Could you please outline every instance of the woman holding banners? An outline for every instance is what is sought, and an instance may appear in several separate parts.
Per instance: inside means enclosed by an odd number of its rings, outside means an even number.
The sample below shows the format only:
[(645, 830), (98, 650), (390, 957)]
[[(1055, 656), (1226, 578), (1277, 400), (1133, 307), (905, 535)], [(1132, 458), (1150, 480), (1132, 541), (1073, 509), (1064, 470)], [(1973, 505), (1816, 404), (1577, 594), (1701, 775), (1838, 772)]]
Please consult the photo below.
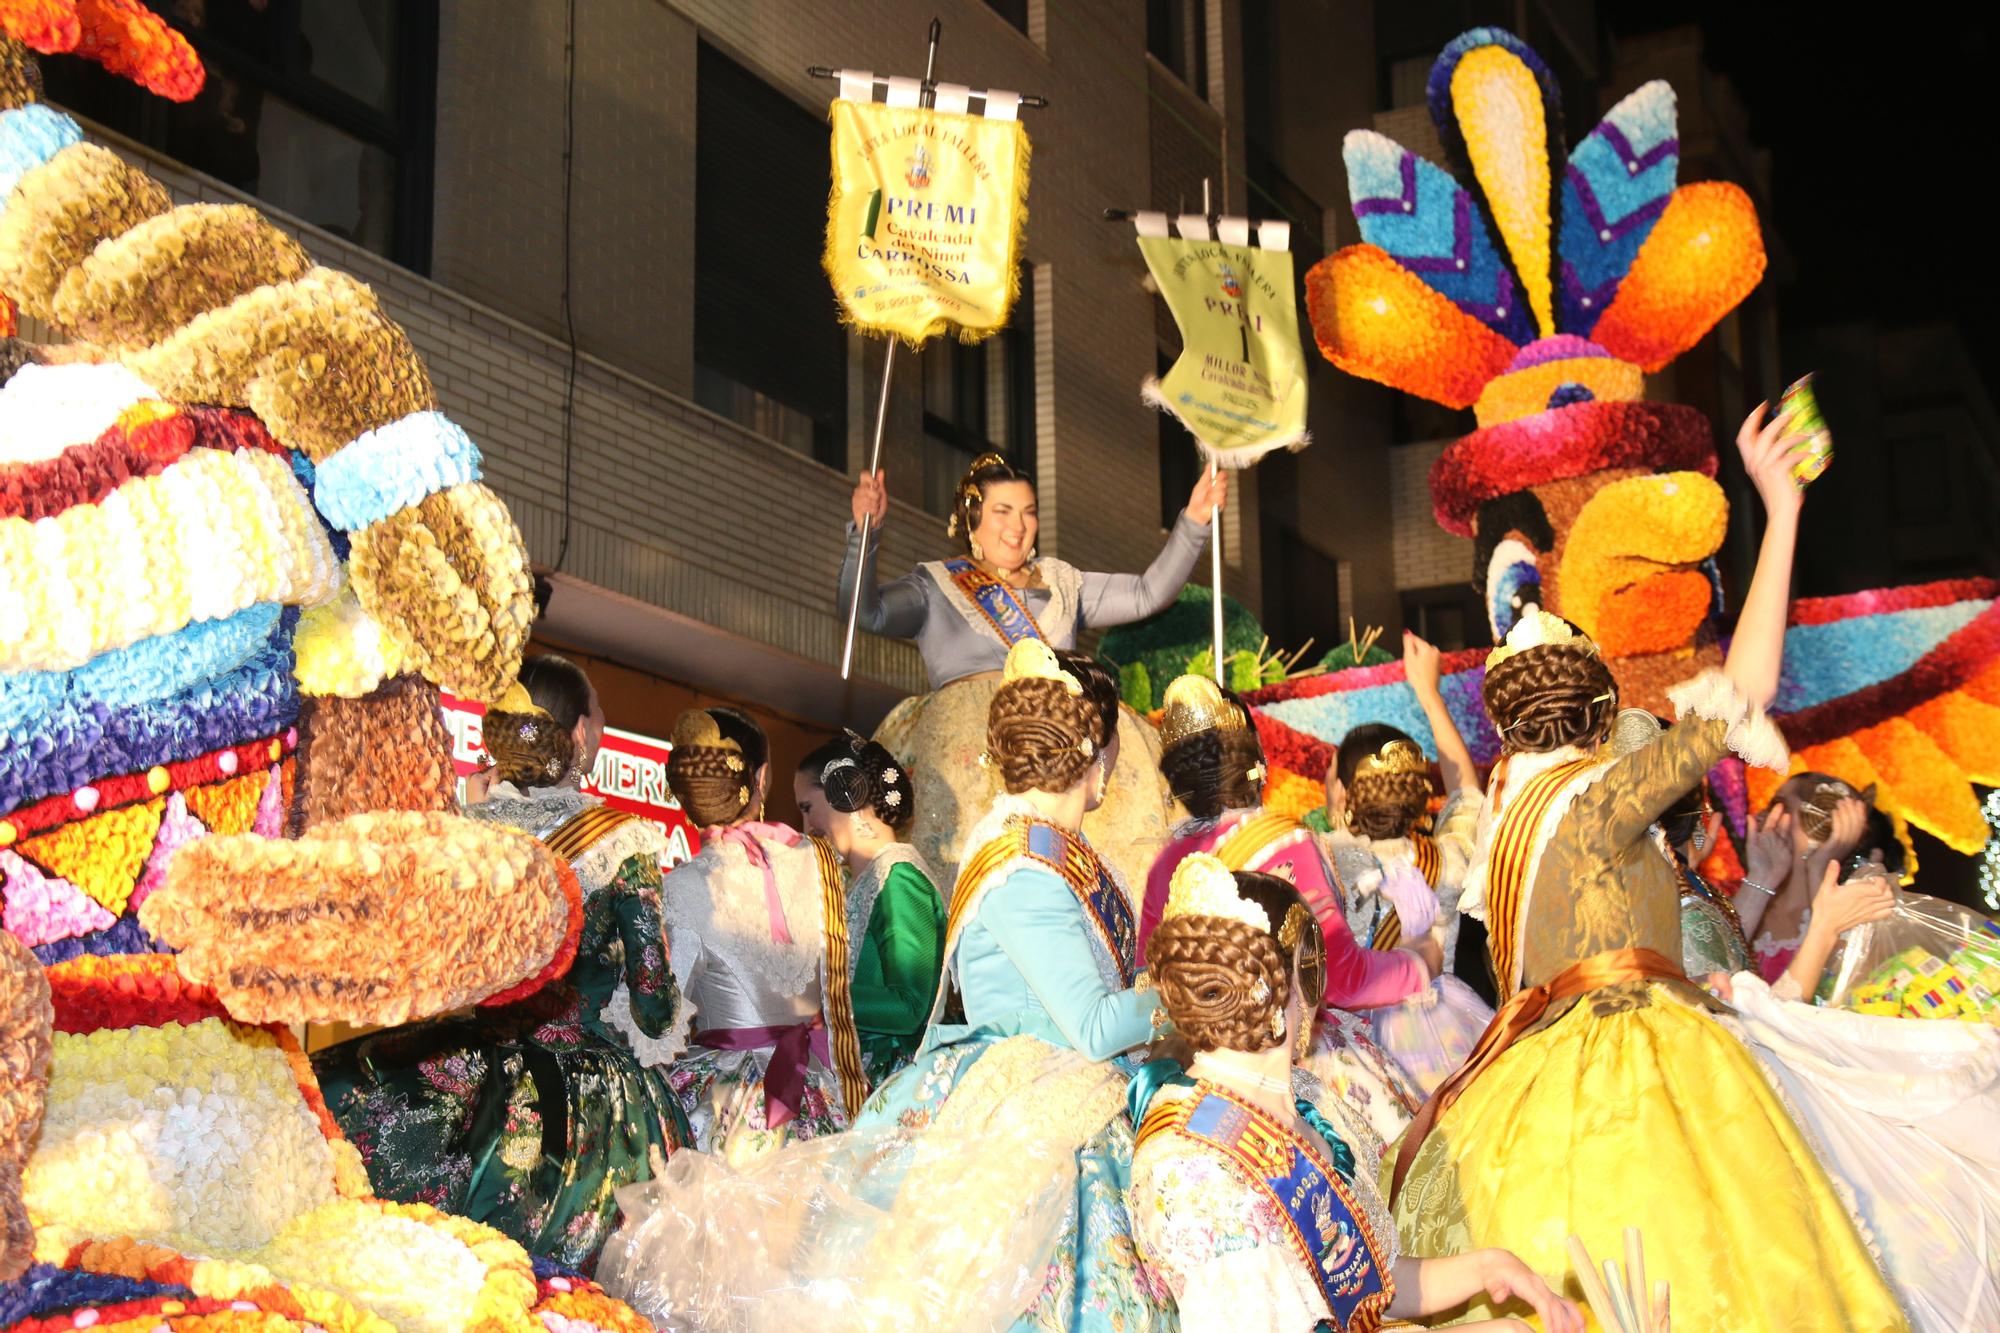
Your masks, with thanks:
[[(1037, 638), (1056, 648), (1071, 649), (1083, 628), (1105, 628), (1149, 617), (1172, 604), (1198, 561), (1212, 520), (1227, 498), (1227, 472), (1211, 473), (1197, 482), (1162, 551), (1144, 575), (1094, 573), (1036, 553), (1038, 517), (1033, 481), (996, 453), (976, 458), (959, 484), (948, 533), (963, 545), (956, 557), (930, 562), (887, 584), (875, 584), (875, 555), (888, 504), (883, 473), (863, 474), (855, 489), (838, 606), (850, 606), (856, 577), (862, 581), (858, 624), (873, 633), (917, 641), (933, 691), (898, 705), (876, 737), (909, 767), (917, 787), (917, 817), (909, 839), (948, 882), (956, 871), (962, 822), (988, 806), (996, 790), (992, 777), (980, 764), (986, 715), (1008, 652), (1015, 643)], [(1142, 882), (1152, 854), (1166, 839), (1169, 800), (1157, 770), (1158, 738), (1128, 710), (1120, 721), (1120, 765), (1104, 808), (1094, 813), (1087, 830), (1133, 883)], [(871, 531), (865, 553), (858, 533), (865, 518)]]

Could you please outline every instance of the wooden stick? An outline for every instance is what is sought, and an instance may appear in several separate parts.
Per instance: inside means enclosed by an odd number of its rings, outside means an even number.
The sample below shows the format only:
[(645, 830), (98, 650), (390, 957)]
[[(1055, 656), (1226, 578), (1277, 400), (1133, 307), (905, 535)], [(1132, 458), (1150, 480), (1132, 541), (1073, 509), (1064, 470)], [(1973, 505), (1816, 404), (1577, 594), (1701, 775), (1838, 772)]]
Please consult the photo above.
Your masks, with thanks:
[(1616, 1319), (1616, 1310), (1581, 1238), (1573, 1234), (1566, 1241), (1573, 1268), (1584, 1292), (1587, 1304), (1598, 1314), (1599, 1322), (1608, 1326), (1613, 1325)]
[(1635, 1318), (1631, 1305), (1625, 1277), (1620, 1272), (1615, 1260), (1606, 1258), (1602, 1263), (1608, 1289), (1617, 1317), (1620, 1333), (1637, 1333)]
[(1629, 1227), (1624, 1230), (1627, 1275), (1636, 1324), (1635, 1333), (1654, 1333), (1654, 1321), (1652, 1317), (1642, 1238), (1639, 1228)]

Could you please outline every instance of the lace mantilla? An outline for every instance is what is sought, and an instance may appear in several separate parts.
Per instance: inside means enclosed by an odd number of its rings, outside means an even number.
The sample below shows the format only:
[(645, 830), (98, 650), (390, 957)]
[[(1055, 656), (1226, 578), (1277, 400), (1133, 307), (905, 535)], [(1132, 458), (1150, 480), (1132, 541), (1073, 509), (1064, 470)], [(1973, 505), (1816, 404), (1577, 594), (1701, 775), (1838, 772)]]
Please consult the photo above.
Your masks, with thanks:
[(652, 1037), (642, 1032), (632, 1014), (630, 990), (622, 978), (616, 985), (608, 1002), (600, 1012), (599, 1018), (623, 1036), (641, 1065), (648, 1067), (662, 1067), (672, 1064), (686, 1050), (693, 1027), (694, 1005), (686, 1001), (684, 992), (676, 1019), (661, 1037)]
[[(1049, 595), (1049, 603), (1033, 617), (1043, 636), (1054, 646), (1063, 646), (1073, 641), (1081, 613), (1082, 574), (1068, 563), (1054, 558), (1042, 558), (1035, 563), (1042, 580), (1042, 587)], [(970, 627), (982, 636), (995, 635), (992, 624), (959, 588), (943, 561), (932, 561), (920, 566), (952, 609)], [(1026, 607), (1026, 590), (1016, 590)]]
[[(1508, 756), (1505, 783), (1497, 793), (1489, 794), (1481, 809), (1473, 841), (1474, 850), (1457, 905), (1458, 911), (1483, 922), (1487, 920), (1487, 891), (1492, 845), (1500, 820), (1511, 800), (1537, 776), (1564, 763), (1587, 757), (1592, 753), (1574, 745), (1543, 753), (1519, 753)], [(1551, 832), (1559, 826), (1577, 797), (1604, 777), (1610, 766), (1599, 763), (1577, 775), (1556, 795), (1536, 835), (1535, 848), (1527, 869), (1520, 911), (1522, 918), (1526, 917), (1544, 851)]]
[(849, 943), (847, 965), (848, 980), (852, 983), (875, 904), (890, 872), (899, 864), (911, 864), (935, 885), (936, 877), (915, 847), (905, 843), (894, 843), (885, 847), (849, 883), (845, 899), (845, 912)]
[(1675, 705), (1677, 720), (1691, 715), (1730, 725), (1725, 740), (1730, 749), (1748, 763), (1783, 774), (1789, 770), (1789, 749), (1782, 733), (1761, 708), (1751, 703), (1733, 680), (1719, 670), (1709, 670), (1668, 690), (1667, 697)]
[[(601, 800), (567, 787), (535, 788), (525, 793), (511, 784), (497, 784), (487, 802), (468, 808), (468, 817), (513, 827), (544, 841), (579, 812), (601, 804)], [(614, 879), (619, 868), (634, 855), (650, 852), (658, 862), (666, 856), (665, 836), (658, 825), (641, 817), (623, 821), (593, 843), (570, 864), (586, 897), (603, 890)]]
[(663, 882), (662, 907), (668, 929), (690, 932), (700, 940), (702, 952), (730, 967), (762, 978), (775, 992), (807, 995), (825, 958), (823, 908), (816, 854), (806, 842), (790, 847), (769, 839), (758, 840), (772, 867), (792, 944), (781, 944), (772, 939), (763, 870), (750, 862), (743, 848), (718, 837), (707, 840), (697, 856), (670, 871)]

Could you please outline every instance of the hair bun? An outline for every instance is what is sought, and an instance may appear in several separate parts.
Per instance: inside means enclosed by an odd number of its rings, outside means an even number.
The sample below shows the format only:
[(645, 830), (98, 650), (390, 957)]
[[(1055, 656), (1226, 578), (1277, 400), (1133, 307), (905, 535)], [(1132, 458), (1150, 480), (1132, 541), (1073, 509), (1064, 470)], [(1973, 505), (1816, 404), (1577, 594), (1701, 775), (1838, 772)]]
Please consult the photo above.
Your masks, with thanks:
[(820, 774), (820, 784), (831, 808), (842, 813), (855, 813), (871, 804), (871, 784), (867, 773), (858, 759), (839, 759), (826, 766)]

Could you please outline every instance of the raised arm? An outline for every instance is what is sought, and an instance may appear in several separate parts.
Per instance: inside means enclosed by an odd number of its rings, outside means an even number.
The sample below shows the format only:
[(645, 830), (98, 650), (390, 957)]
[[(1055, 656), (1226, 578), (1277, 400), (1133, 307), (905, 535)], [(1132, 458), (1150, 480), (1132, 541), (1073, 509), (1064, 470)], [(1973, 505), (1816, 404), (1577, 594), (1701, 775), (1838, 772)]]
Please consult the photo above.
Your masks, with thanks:
[(1071, 890), (1051, 872), (1022, 867), (987, 895), (978, 917), (1022, 976), (1072, 1048), (1093, 1060), (1104, 1060), (1145, 1043), (1153, 1035), (1152, 1016), (1159, 1003), (1157, 993), (1111, 989), (1104, 984), (1085, 932), (1090, 929)]
[(1480, 792), (1479, 778), (1469, 750), (1447, 708), (1441, 692), (1441, 655), (1436, 647), (1413, 633), (1404, 631), (1404, 659), (1406, 679), (1416, 694), (1436, 743), (1446, 794), (1462, 791)]
[[(886, 473), (863, 474), (854, 492), (852, 502), (853, 521), (848, 525), (846, 551), (840, 575), (838, 613), (844, 618), (852, 602), (857, 569), (863, 584), (858, 623), (862, 630), (887, 637), (914, 638), (923, 630), (927, 612), (927, 603), (919, 575), (912, 573), (883, 586), (876, 583), (876, 564), (882, 528), (887, 512)], [(871, 522), (867, 550), (861, 549), (860, 524), (865, 514)]]
[(1189, 579), (1209, 534), (1213, 519), (1226, 497), (1228, 473), (1219, 471), (1212, 477), (1206, 472), (1197, 483), (1159, 555), (1143, 575), (1083, 573), (1082, 620), (1087, 627), (1104, 628), (1147, 618), (1170, 606)]
[(1745, 468), (1765, 509), (1766, 525), (1757, 562), (1723, 669), (1754, 706), (1769, 705), (1778, 687), (1789, 602), (1790, 584), (1803, 493), (1790, 475), (1789, 451), (1801, 438), (1787, 435), (1788, 416), (1764, 423), (1765, 404), (1760, 404), (1745, 420), (1737, 437)]

